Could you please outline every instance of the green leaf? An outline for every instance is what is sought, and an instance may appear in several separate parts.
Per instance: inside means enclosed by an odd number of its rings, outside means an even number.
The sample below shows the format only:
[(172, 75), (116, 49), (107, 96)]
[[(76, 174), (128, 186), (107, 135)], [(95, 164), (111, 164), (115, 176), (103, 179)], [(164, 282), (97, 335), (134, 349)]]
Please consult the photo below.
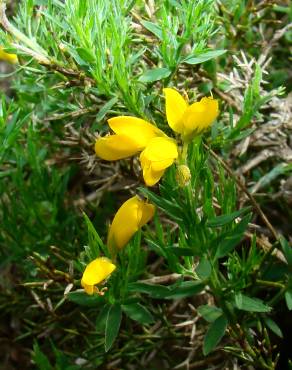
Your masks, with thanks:
[(115, 97), (111, 99), (104, 105), (102, 107), (99, 111), (96, 116), (96, 122), (101, 121), (111, 108), (118, 102), (118, 98), (116, 97)]
[(96, 294), (94, 295), (89, 295), (86, 293), (82, 291), (82, 292), (75, 291), (73, 292), (69, 292), (66, 296), (69, 301), (76, 303), (82, 306), (86, 306), (93, 307), (102, 304), (104, 301), (104, 297), (101, 296)]
[(153, 22), (145, 21), (142, 20), (140, 23), (149, 31), (155, 35), (158, 39), (162, 40), (163, 36), (162, 35), (162, 31), (161, 27), (154, 23)]
[(201, 280), (205, 280), (208, 279), (211, 274), (212, 270), (212, 267), (210, 263), (207, 259), (206, 257), (202, 257), (202, 258), (199, 263), (199, 264), (196, 269), (196, 273)]
[(223, 315), (219, 317), (210, 325), (210, 326), (204, 338), (203, 349), (203, 353), (205, 356), (209, 354), (217, 345), (220, 341), (224, 335), (228, 324), (227, 318)]
[(273, 309), (272, 308), (263, 303), (263, 301), (257, 298), (251, 298), (241, 293), (239, 293), (235, 295), (235, 304), (237, 308), (244, 311), (255, 312), (269, 312)]
[[(273, 181), (280, 176), (284, 175), (285, 173), (290, 172), (292, 168), (291, 164), (281, 163), (274, 167), (268, 172), (263, 175), (258, 181), (256, 187), (257, 185), (257, 189), (260, 189), (265, 187), (271, 183)], [(253, 191), (254, 187), (255, 189), (255, 184), (250, 190)]]
[(272, 319), (268, 317), (264, 317), (264, 321), (268, 328), (278, 336), (281, 338), (283, 338), (283, 334), (280, 328), (276, 323), (276, 322), (272, 320)]
[(233, 221), (240, 216), (250, 211), (251, 207), (246, 207), (239, 210), (229, 214), (219, 216), (212, 219), (208, 220), (207, 225), (209, 227), (221, 227)]
[(287, 290), (285, 293), (285, 299), (287, 307), (290, 310), (292, 310), (292, 290)]
[(114, 304), (109, 309), (106, 321), (105, 338), (105, 350), (107, 353), (112, 346), (118, 334), (121, 322), (122, 317), (122, 313), (121, 306), (118, 304)]
[(151, 284), (139, 282), (134, 282), (136, 283), (130, 283), (128, 286), (128, 291), (131, 292), (137, 292), (147, 294), (153, 298), (164, 298), (170, 294), (170, 291), (168, 287), (162, 285), (156, 284)]
[(128, 284), (128, 290), (131, 292), (136, 292), (143, 293), (147, 294), (153, 298), (176, 299), (184, 298), (185, 297), (192, 296), (200, 292), (204, 289), (205, 285), (198, 281), (184, 281), (186, 282), (176, 283), (167, 287), (162, 285), (156, 284), (151, 284), (139, 282), (133, 283)]
[(182, 62), (193, 65), (202, 63), (220, 56), (227, 52), (225, 51), (227, 50), (215, 50), (211, 51), (208, 51), (197, 56), (189, 56)]
[(145, 71), (141, 77), (140, 75), (139, 81), (142, 82), (146, 83), (149, 82), (153, 82), (161, 80), (167, 77), (171, 74), (171, 71), (167, 68), (153, 68), (155, 69), (147, 70)]
[(139, 186), (138, 190), (147, 198), (158, 207), (160, 208), (175, 221), (179, 223), (179, 224), (183, 222), (184, 216), (181, 207), (173, 201), (170, 201), (159, 196), (153, 192), (148, 189)]
[(88, 234), (88, 239), (89, 247), (85, 248), (85, 252), (90, 260), (92, 260), (100, 256), (102, 250), (104, 254), (108, 253), (108, 250), (104, 245), (96, 230), (94, 226), (88, 217), (84, 212), (83, 216), (87, 226)]
[(107, 304), (103, 306), (96, 319), (96, 330), (99, 331), (104, 332), (106, 326), (106, 322), (108, 314), (108, 312), (111, 307), (109, 304)]
[(69, 357), (66, 356), (63, 351), (57, 349), (53, 343), (51, 343), (51, 344), (55, 358), (55, 363), (54, 370), (81, 370), (81, 367), (77, 365), (71, 365), (70, 362)]
[(225, 256), (229, 253), (238, 245), (242, 238), (250, 220), (251, 216), (252, 215), (246, 215), (230, 232), (218, 245), (216, 253), (216, 258), (221, 258)]
[(204, 305), (200, 305), (202, 306), (199, 306), (197, 310), (198, 310), (199, 314), (207, 321), (211, 323), (212, 322), (214, 322), (217, 318), (221, 316), (223, 312), (222, 311), (221, 309), (215, 306)]
[(252, 91), (255, 98), (259, 98), (260, 96), (260, 87), (262, 80), (262, 70), (259, 64), (256, 64), (254, 76), (252, 83)]
[(79, 55), (84, 61), (89, 63), (90, 64), (95, 62), (95, 56), (91, 53), (89, 49), (88, 49), (77, 47), (76, 50)]
[(164, 298), (168, 299), (179, 299), (195, 295), (202, 291), (205, 287), (205, 285), (198, 281), (185, 281), (178, 285), (174, 284), (173, 290), (169, 295)]
[(146, 239), (147, 241), (147, 243), (150, 249), (154, 251), (158, 256), (162, 256), (163, 258), (167, 259), (167, 256), (168, 248), (165, 248), (164, 245), (161, 245), (152, 240), (148, 239)]
[(153, 322), (154, 321), (153, 317), (149, 311), (142, 305), (138, 303), (132, 303), (134, 304), (122, 305), (122, 309), (125, 313), (128, 316), (133, 320), (134, 320), (142, 324), (148, 324)]
[(178, 247), (170, 246), (172, 247), (167, 247), (164, 249), (172, 253), (178, 257), (185, 256), (194, 256), (194, 251), (190, 248)]
[(46, 355), (41, 351), (37, 342), (33, 344), (33, 359), (36, 365), (39, 370), (52, 370), (53, 368), (50, 363)]
[(289, 266), (292, 266), (292, 245), (291, 247), (289, 243), (282, 235), (280, 238), (280, 242), (284, 256)]

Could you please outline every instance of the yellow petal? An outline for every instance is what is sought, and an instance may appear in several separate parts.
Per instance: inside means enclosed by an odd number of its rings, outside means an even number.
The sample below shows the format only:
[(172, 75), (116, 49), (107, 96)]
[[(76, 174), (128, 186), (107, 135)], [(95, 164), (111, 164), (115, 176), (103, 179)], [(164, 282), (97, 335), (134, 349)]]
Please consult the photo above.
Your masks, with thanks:
[(95, 143), (95, 151), (98, 157), (108, 161), (117, 160), (129, 157), (136, 154), (144, 148), (137, 144), (137, 142), (126, 136), (120, 135), (111, 135), (103, 138), (98, 138)]
[(109, 249), (113, 251), (117, 249), (122, 249), (129, 241), (135, 233), (140, 228), (153, 217), (154, 213), (154, 206), (149, 204), (143, 200), (141, 200), (138, 196), (134, 196), (126, 201), (119, 209), (116, 214), (110, 227), (108, 237), (108, 245)]
[(109, 125), (116, 134), (126, 136), (130, 138), (137, 143), (135, 144), (142, 149), (146, 146), (151, 139), (158, 136), (166, 136), (163, 132), (155, 126), (148, 122), (142, 119), (134, 117), (128, 116), (118, 116), (120, 117), (115, 117), (108, 120)]
[(188, 105), (188, 104), (182, 96), (175, 90), (171, 88), (165, 88), (163, 91), (165, 95), (166, 113), (168, 123), (172, 130), (178, 133), (182, 133), (183, 131), (183, 124), (182, 119), (186, 109), (187, 109)]
[(18, 61), (17, 55), (15, 54), (6, 53), (3, 49), (4, 48), (0, 47), (0, 60), (3, 60), (8, 62), (12, 64), (16, 64)]
[[(152, 139), (144, 150), (141, 154), (140, 159), (145, 159), (152, 162), (157, 162), (164, 161), (170, 159), (174, 159), (178, 157), (178, 153), (177, 146), (175, 140), (172, 139), (167, 137), (158, 137), (153, 139)], [(170, 165), (166, 165), (165, 169), (167, 167)]]
[(155, 161), (151, 162), (151, 166), (153, 171), (160, 171), (164, 170), (173, 164), (174, 160), (174, 158), (169, 158), (171, 159), (164, 159), (159, 161)]
[[(107, 278), (116, 268), (116, 267), (108, 258), (104, 257), (99, 257), (92, 261), (87, 265), (82, 277), (81, 284), (83, 287), (89, 291), (91, 290), (90, 286), (94, 287), (94, 285), (99, 283)], [(91, 295), (94, 292), (92, 291)]]
[(151, 165), (151, 164), (148, 166), (144, 166), (143, 169), (143, 177), (146, 185), (150, 187), (150, 186), (154, 186), (160, 180), (163, 175), (165, 171), (165, 169), (164, 169), (160, 171), (154, 171)]
[(171, 166), (174, 161), (178, 156), (177, 145), (173, 139), (163, 137), (165, 138), (155, 138), (151, 140), (140, 156), (140, 160), (143, 171), (143, 175), (145, 182), (147, 186), (152, 186), (158, 182), (162, 176), (164, 172), (167, 167)]
[(140, 201), (139, 205), (140, 203), (138, 214), (138, 218), (140, 219), (138, 227), (141, 228), (153, 218), (155, 211), (155, 206), (145, 201), (141, 200)]
[(81, 280), (81, 285), (84, 289), (85, 291), (88, 295), (92, 295), (94, 293), (95, 289), (94, 285), (88, 285), (83, 282), (83, 280)]
[(208, 128), (214, 121), (218, 117), (219, 111), (218, 100), (214, 99), (211, 97), (204, 97), (198, 102), (194, 103), (190, 106), (188, 108), (185, 113), (183, 118), (184, 128), (184, 134), (186, 135), (196, 131), (200, 132)]

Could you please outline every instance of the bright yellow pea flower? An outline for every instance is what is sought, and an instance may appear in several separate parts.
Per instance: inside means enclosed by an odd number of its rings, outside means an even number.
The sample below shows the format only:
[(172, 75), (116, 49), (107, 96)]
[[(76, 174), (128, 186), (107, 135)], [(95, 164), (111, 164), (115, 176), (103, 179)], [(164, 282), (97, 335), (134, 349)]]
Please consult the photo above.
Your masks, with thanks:
[(166, 114), (169, 126), (176, 132), (183, 135), (185, 137), (190, 136), (195, 133), (199, 133), (208, 128), (218, 116), (219, 112), (218, 100), (214, 99), (211, 97), (204, 97), (198, 102), (189, 105), (183, 97), (175, 90), (171, 88), (165, 88), (164, 91), (166, 102)]
[(166, 136), (163, 132), (156, 127), (145, 120), (129, 116), (120, 116), (108, 120), (109, 125), (115, 134), (102, 138), (97, 139), (95, 145), (95, 153), (102, 159), (111, 161), (129, 157), (138, 153), (143, 150), (151, 139), (158, 136)]
[(96, 292), (97, 294), (99, 291), (95, 286), (107, 278), (116, 268), (116, 267), (108, 258), (104, 257), (98, 257), (87, 265), (82, 277), (81, 284), (87, 294), (91, 295)]
[(116, 160), (128, 157), (137, 154), (142, 151), (140, 158), (145, 182), (148, 186), (152, 186), (157, 183), (163, 174), (166, 168), (170, 166), (178, 156), (177, 147), (174, 140), (167, 137), (164, 132), (148, 122), (138, 118), (126, 116), (121, 116), (109, 119), (109, 125), (115, 134), (105, 137), (97, 139), (95, 145), (95, 151), (98, 156), (105, 160)]
[(16, 64), (18, 61), (17, 55), (15, 54), (6, 53), (3, 49), (4, 48), (0, 47), (0, 60), (3, 60), (8, 62), (12, 64)]
[(155, 208), (152, 204), (150, 204), (136, 196), (134, 196), (126, 201), (119, 209), (116, 214), (110, 227), (108, 236), (108, 240), (107, 244), (110, 250), (114, 252), (118, 249), (122, 249), (127, 244), (134, 234), (154, 216)]
[(178, 156), (177, 146), (174, 140), (167, 137), (157, 137), (152, 139), (147, 146), (143, 151), (140, 156), (140, 160), (143, 171), (143, 175), (145, 182), (147, 186), (152, 186), (158, 182), (163, 175), (165, 171), (165, 169), (172, 165), (174, 161)]

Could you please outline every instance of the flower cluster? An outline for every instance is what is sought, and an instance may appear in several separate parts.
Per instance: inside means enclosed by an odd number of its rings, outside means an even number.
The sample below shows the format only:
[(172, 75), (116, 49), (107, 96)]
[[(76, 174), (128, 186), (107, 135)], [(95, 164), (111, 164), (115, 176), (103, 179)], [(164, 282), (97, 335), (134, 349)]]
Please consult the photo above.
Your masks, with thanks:
[[(179, 151), (175, 140), (169, 137), (162, 131), (152, 124), (142, 119), (128, 116), (121, 116), (109, 119), (108, 123), (114, 134), (97, 139), (95, 145), (95, 151), (98, 157), (108, 161), (123, 159), (140, 153), (140, 161), (143, 173), (144, 180), (147, 186), (152, 186), (156, 184), (163, 175), (166, 169), (172, 165), (179, 155)], [(168, 123), (173, 131), (181, 135), (183, 141), (188, 141), (195, 135), (200, 133), (209, 127), (217, 117), (219, 112), (217, 99), (203, 97), (200, 101), (189, 105), (187, 101), (175, 90), (167, 87), (164, 91), (166, 103), (166, 115)]]
[[(164, 132), (151, 123), (139, 118), (128, 116), (120, 116), (109, 119), (108, 123), (114, 134), (96, 139), (95, 152), (101, 158), (108, 161), (123, 159), (140, 153), (139, 158), (143, 173), (144, 180), (147, 186), (154, 186), (163, 175), (166, 169), (172, 165), (181, 155), (176, 140), (167, 136)], [(175, 89), (167, 88), (164, 91), (166, 103), (166, 115), (168, 124), (174, 132), (181, 135), (181, 140), (186, 143), (209, 127), (219, 114), (218, 101), (210, 97), (205, 97), (190, 105)], [(152, 219), (156, 208), (146, 201), (134, 196), (126, 201), (117, 212), (109, 229), (107, 244), (111, 255), (115, 257), (117, 252), (123, 248), (140, 228)], [(87, 265), (82, 277), (81, 284), (87, 293), (91, 295), (95, 292), (102, 294), (95, 286), (109, 277), (112, 272), (116, 269), (116, 265), (109, 259), (105, 257), (98, 257)], [(180, 162), (177, 173), (177, 181), (180, 186), (185, 186), (190, 180), (191, 174), (189, 169), (185, 164)]]
[[(153, 218), (155, 210), (155, 207), (144, 200), (140, 199), (138, 196), (134, 196), (126, 201), (118, 210), (109, 229), (107, 245), (113, 257), (116, 253), (116, 252), (126, 246), (134, 234), (143, 226)], [(99, 293), (99, 291), (95, 286), (109, 277), (112, 272), (116, 269), (116, 265), (109, 259), (105, 257), (98, 257), (87, 265), (82, 277), (81, 284), (87, 294)]]

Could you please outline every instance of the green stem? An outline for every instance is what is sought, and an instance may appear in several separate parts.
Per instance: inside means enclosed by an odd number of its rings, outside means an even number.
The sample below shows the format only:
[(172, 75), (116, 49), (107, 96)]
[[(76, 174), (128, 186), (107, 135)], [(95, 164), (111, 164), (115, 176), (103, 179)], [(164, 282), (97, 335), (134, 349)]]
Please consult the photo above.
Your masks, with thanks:
[(187, 165), (188, 163), (188, 144), (189, 143), (185, 142), (183, 144), (181, 156), (180, 160), (180, 164), (182, 164)]
[(259, 279), (256, 279), (256, 283), (258, 283), (260, 285), (271, 287), (277, 288), (281, 288), (281, 289), (285, 288), (285, 285), (282, 284), (278, 282), (267, 281)]
[(285, 292), (287, 289), (287, 287), (283, 287), (272, 299), (268, 301), (268, 304), (271, 306), (275, 305), (283, 296)]

